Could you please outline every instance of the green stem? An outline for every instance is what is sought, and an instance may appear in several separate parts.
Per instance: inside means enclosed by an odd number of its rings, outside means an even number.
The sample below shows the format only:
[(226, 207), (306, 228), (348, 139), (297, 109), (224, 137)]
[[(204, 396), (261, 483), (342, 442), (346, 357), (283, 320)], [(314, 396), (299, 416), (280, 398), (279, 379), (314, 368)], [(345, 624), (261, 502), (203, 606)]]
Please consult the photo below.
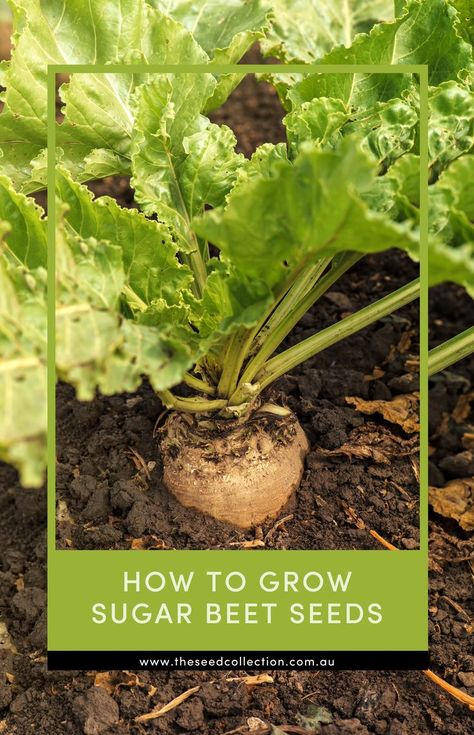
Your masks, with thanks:
[(199, 378), (189, 373), (186, 373), (183, 378), (183, 382), (190, 387), (196, 390), (209, 395), (215, 395), (216, 391), (215, 387), (205, 382)]
[(471, 327), (428, 352), (428, 374), (431, 376), (443, 370), (474, 352), (474, 327)]
[(334, 262), (329, 272), (316, 283), (286, 316), (282, 316), (279, 322), (266, 338), (260, 350), (247, 366), (238, 385), (250, 383), (285, 338), (304, 315), (331, 286), (336, 280), (362, 257), (360, 253), (348, 252), (341, 258)]
[[(268, 319), (272, 317), (272, 313), (286, 298), (293, 286), (297, 284), (299, 278), (307, 272), (304, 268), (304, 264), (300, 264), (286, 280), (275, 295), (272, 302), (257, 324), (252, 329), (243, 329), (232, 337), (224, 357), (219, 391), (219, 395), (228, 396), (234, 392), (237, 385), (242, 367), (252, 350), (255, 339), (260, 331), (265, 325)], [(312, 269), (319, 267), (315, 265)]]
[[(182, 254), (183, 262), (190, 267), (194, 275), (195, 279), (192, 286), (196, 297), (201, 299), (207, 279), (207, 270), (197, 243), (196, 244), (196, 249), (190, 253)], [(190, 234), (195, 242), (195, 237), (193, 233)]]
[(220, 410), (227, 406), (227, 401), (223, 399), (209, 400), (197, 397), (186, 398), (175, 396), (170, 390), (158, 391), (159, 396), (166, 408), (173, 408), (179, 411), (190, 413), (207, 413)]
[(296, 366), (337, 342), (362, 329), (374, 322), (411, 302), (419, 296), (419, 278), (352, 315), (325, 329), (283, 352), (266, 362), (262, 369), (256, 378), (260, 386), (260, 391)]
[(122, 292), (125, 296), (129, 305), (133, 306), (137, 309), (142, 312), (146, 311), (148, 309), (148, 305), (135, 293), (129, 285), (124, 285), (122, 288)]
[(230, 339), (225, 356), (223, 368), (218, 387), (218, 395), (227, 398), (233, 393), (237, 384), (244, 355), (245, 355), (245, 348), (249, 340), (249, 330), (241, 328)]
[(311, 288), (315, 285), (326, 268), (330, 264), (332, 257), (323, 258), (315, 265), (310, 266), (301, 273), (270, 315), (265, 315), (264, 320), (256, 327), (256, 335), (253, 341), (250, 354), (256, 354), (266, 340), (268, 333), (271, 333), (297, 304), (302, 297), (306, 295)]

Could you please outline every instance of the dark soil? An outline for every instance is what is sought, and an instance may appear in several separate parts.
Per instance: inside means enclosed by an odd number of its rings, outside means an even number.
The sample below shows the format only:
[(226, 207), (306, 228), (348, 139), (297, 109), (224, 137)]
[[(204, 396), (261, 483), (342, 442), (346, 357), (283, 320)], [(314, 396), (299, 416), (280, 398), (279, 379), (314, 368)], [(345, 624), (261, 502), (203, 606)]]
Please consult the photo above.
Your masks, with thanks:
[[(225, 681), (251, 672), (136, 672), (110, 672), (104, 683), (115, 688), (112, 695), (95, 687), (95, 672), (47, 672), (45, 663), (46, 513), (45, 493), (19, 489), (15, 472), (4, 466), (0, 470), (0, 617), (4, 622), (18, 652), (14, 654), (3, 641), (0, 651), (0, 733), (11, 735), (91, 735), (143, 735), (147, 733), (220, 735), (239, 728), (245, 734), (248, 719), (255, 716), (268, 724), (301, 726), (300, 715), (310, 714), (310, 706), (327, 708), (332, 721), (321, 728), (322, 735), (428, 735), (465, 735), (471, 731), (472, 718), (468, 710), (427, 679), (421, 672), (396, 673), (384, 672), (269, 672), (274, 681), (251, 688), (241, 681)], [(433, 671), (467, 692), (474, 693), (474, 658), (471, 645), (474, 611), (472, 607), (472, 564), (474, 544), (446, 531), (442, 519), (431, 525), (430, 629)], [(161, 718), (142, 724), (134, 723), (134, 718), (170, 701), (193, 686), (202, 686), (196, 694)]]
[[(440, 489), (456, 479), (474, 478), (474, 354), (431, 378), (430, 383), (430, 415), (429, 419), (430, 439), (429, 484)], [(474, 324), (474, 302), (462, 288), (450, 284), (436, 287), (430, 291), (430, 346), (434, 347)], [(473, 535), (462, 531), (454, 520), (443, 519), (444, 528), (449, 529), (467, 542)]]
[[(101, 396), (91, 403), (78, 403), (71, 388), (61, 384), (58, 391), (58, 498), (67, 505), (67, 520), (58, 522), (58, 544), (60, 548), (238, 548), (242, 542), (265, 539), (266, 548), (378, 548), (365, 529), (372, 528), (397, 546), (409, 549), (417, 547), (418, 523), (417, 435), (383, 419), (379, 414), (363, 415), (345, 400), (352, 396), (368, 400), (389, 401), (398, 396), (407, 400), (417, 389), (417, 304), (412, 305), (322, 353), (277, 383), (274, 398), (290, 406), (296, 413), (312, 444), (305, 475), (295, 498), (282, 511), (277, 520), (288, 519), (274, 530), (275, 520), (246, 533), (202, 515), (196, 523), (196, 511), (182, 508), (161, 484), (160, 449), (153, 429), (163, 407), (146, 382), (135, 395)], [(417, 268), (399, 253), (389, 253), (380, 258), (368, 258), (351, 271), (297, 327), (287, 343), (297, 342), (414, 277)], [(365, 443), (381, 453), (374, 459), (359, 459), (357, 453)], [(60, 512), (64, 518), (66, 507), (61, 503)]]

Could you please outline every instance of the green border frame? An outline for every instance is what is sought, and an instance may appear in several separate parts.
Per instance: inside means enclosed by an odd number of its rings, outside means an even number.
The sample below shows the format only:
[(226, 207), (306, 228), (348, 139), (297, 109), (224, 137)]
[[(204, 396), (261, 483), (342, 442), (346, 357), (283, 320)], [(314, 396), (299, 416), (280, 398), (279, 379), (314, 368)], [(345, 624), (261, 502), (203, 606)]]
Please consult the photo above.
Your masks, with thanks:
[(196, 64), (112, 64), (54, 64), (48, 66), (47, 88), (48, 92), (48, 255), (48, 279), (47, 283), (48, 303), (48, 430), (47, 434), (48, 488), (48, 528), (47, 533), (48, 555), (62, 552), (56, 548), (56, 435), (55, 302), (55, 232), (56, 210), (55, 188), (56, 138), (56, 74), (61, 73), (189, 73), (198, 74), (209, 73), (224, 74), (273, 73), (277, 74), (302, 73), (342, 74), (346, 73), (389, 74), (417, 74), (420, 81), (420, 294), (420, 449), (419, 516), (420, 545), (418, 550), (425, 558), (427, 571), (428, 563), (428, 114), (428, 65), (385, 64), (381, 65), (257, 64)]

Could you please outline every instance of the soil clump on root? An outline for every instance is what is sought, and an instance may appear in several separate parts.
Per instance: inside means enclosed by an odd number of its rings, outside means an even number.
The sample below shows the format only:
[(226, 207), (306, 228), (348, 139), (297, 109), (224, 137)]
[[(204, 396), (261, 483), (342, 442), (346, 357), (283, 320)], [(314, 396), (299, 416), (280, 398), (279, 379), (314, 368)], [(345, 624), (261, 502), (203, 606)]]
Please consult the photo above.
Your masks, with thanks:
[(302, 428), (294, 414), (282, 419), (252, 418), (245, 424), (229, 429), (199, 430), (192, 417), (173, 412), (168, 418), (162, 431), (163, 437), (161, 444), (164, 484), (183, 506), (196, 509), (217, 519), (242, 528), (249, 528), (276, 516), (299, 486), (304, 470), (304, 459), (309, 449), (308, 441)]

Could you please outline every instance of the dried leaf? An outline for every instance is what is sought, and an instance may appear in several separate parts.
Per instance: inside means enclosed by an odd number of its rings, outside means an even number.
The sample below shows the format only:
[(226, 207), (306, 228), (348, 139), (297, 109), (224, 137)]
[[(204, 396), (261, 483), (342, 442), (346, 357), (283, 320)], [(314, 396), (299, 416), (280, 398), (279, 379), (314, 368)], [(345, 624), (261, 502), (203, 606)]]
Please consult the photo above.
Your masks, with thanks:
[(68, 523), (73, 524), (74, 522), (69, 512), (68, 506), (65, 501), (61, 499), (58, 501), (57, 514), (57, 521), (63, 523)]
[(353, 522), (356, 527), (361, 530), (365, 529), (366, 527), (364, 522), (352, 507), (348, 506), (345, 510), (348, 516), (350, 521)]
[(402, 394), (389, 401), (378, 400), (366, 401), (357, 397), (346, 397), (346, 402), (355, 406), (356, 409), (362, 413), (370, 415), (377, 413), (381, 414), (385, 420), (400, 426), (408, 433), (414, 433), (419, 431), (419, 418), (418, 413), (419, 393)]
[(474, 401), (474, 392), (468, 392), (470, 393), (461, 394), (453, 411), (452, 416), (456, 423), (461, 423), (465, 421), (469, 416), (471, 412), (471, 402)]
[(131, 540), (130, 548), (134, 550), (148, 550), (163, 549), (168, 548), (164, 540), (159, 538), (154, 535), (139, 538), (135, 538)]
[(465, 531), (470, 531), (474, 530), (474, 478), (452, 480), (443, 488), (429, 487), (429, 501), (435, 511), (445, 517), (455, 519)]
[(5, 672), (5, 677), (7, 681), (11, 684), (13, 684), (15, 681), (15, 676), (12, 674), (8, 672)]
[(144, 722), (158, 718), (177, 707), (178, 706), (200, 690), (200, 685), (187, 690), (159, 709), (135, 718), (135, 722)]
[(145, 686), (139, 679), (136, 674), (128, 671), (115, 671), (111, 672), (98, 672), (95, 676), (93, 685), (102, 687), (110, 694), (115, 693), (120, 687)]
[(368, 459), (380, 464), (389, 464), (394, 456), (405, 456), (418, 451), (418, 438), (408, 439), (408, 440), (395, 436), (385, 429), (369, 423), (364, 426), (355, 428), (350, 433), (348, 441), (338, 448), (331, 450), (320, 448), (315, 449), (318, 455), (328, 457), (342, 455), (359, 459)]
[(104, 688), (109, 694), (113, 694), (115, 689), (115, 685), (112, 680), (111, 672), (98, 672), (95, 676), (94, 681), (94, 685), (100, 687)]
[(370, 459), (379, 464), (390, 464), (390, 459), (383, 451), (371, 446), (358, 446), (354, 444), (346, 443), (339, 448), (331, 450), (320, 448), (316, 451), (319, 455), (330, 456), (344, 455), (358, 459)]
[(463, 435), (462, 440), (462, 444), (465, 449), (470, 451), (474, 451), (474, 433), (468, 432), (467, 432)]
[(269, 727), (264, 721), (257, 717), (249, 717), (247, 721), (248, 730), (249, 734), (252, 733), (252, 735), (259, 735), (259, 733), (268, 733)]
[(253, 539), (253, 540), (238, 542), (232, 542), (229, 546), (238, 546), (244, 549), (249, 549), (256, 548), (265, 547), (265, 542), (260, 539)]
[(15, 654), (17, 653), (17, 650), (11, 639), (10, 635), (7, 629), (6, 624), (0, 621), (0, 651), (5, 650)]
[(254, 675), (249, 675), (241, 678), (240, 680), (245, 684), (250, 687), (268, 683), (269, 684), (274, 683), (273, 677), (265, 673)]
[(376, 380), (378, 380), (385, 375), (385, 371), (379, 367), (375, 367), (373, 370), (372, 374), (368, 374), (364, 375), (364, 381), (366, 382), (370, 382)]

